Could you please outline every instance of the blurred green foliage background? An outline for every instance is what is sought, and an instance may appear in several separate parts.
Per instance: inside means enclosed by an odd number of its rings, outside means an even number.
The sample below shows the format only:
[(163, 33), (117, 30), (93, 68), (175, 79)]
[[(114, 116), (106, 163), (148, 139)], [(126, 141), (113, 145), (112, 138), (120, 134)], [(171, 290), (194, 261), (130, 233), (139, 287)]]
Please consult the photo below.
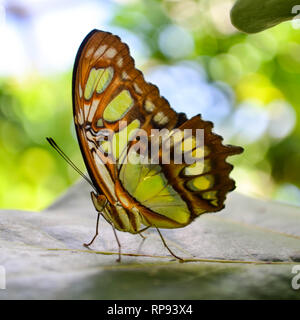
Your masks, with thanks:
[[(86, 29), (98, 28), (118, 34), (131, 48), (138, 67), (145, 72), (146, 78), (160, 87), (162, 93), (176, 110), (186, 112), (190, 116), (201, 112), (205, 120), (212, 120), (215, 124), (216, 132), (223, 135), (225, 142), (244, 146), (245, 152), (231, 161), (235, 166), (232, 175), (236, 182), (238, 191), (251, 195), (280, 200), (300, 205), (300, 151), (299, 147), (300, 131), (299, 115), (300, 111), (300, 31), (289, 22), (257, 34), (248, 35), (239, 32), (230, 23), (229, 12), (233, 4), (232, 0), (192, 0), (102, 1), (98, 0), (97, 7), (101, 11), (102, 5), (110, 17), (104, 22), (99, 18), (92, 27), (86, 23)], [(39, 210), (45, 207), (80, 177), (46, 144), (45, 137), (51, 135), (80, 168), (84, 170), (84, 166), (74, 132), (71, 102), (71, 63), (63, 70), (43, 73), (34, 67), (21, 76), (6, 74), (0, 78), (0, 207), (33, 210)], [(20, 17), (12, 6), (4, 5), (4, 9), (15, 15), (15, 21)], [(64, 18), (63, 10), (54, 0), (53, 5)], [(51, 50), (64, 54), (60, 46), (53, 45)], [(53, 44), (59, 32), (53, 31)], [(82, 35), (74, 46), (78, 48)], [(84, 18), (87, 22), (90, 18), (85, 14)], [(69, 8), (68, 17), (73, 15)], [(73, 60), (76, 54), (76, 48), (73, 52)], [(13, 60), (5, 63), (13, 64)]]

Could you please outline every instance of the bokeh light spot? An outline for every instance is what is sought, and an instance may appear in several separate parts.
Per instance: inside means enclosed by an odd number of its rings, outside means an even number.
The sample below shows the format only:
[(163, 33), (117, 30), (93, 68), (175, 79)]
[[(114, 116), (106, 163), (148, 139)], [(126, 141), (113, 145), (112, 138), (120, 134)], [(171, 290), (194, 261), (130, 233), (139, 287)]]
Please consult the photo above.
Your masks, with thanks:
[(194, 43), (193, 39), (188, 31), (187, 31), (181, 27), (173, 25), (169, 25), (161, 31), (159, 38), (159, 44), (160, 48), (165, 55), (170, 58), (176, 59), (183, 58), (189, 56), (193, 52), (194, 48)]

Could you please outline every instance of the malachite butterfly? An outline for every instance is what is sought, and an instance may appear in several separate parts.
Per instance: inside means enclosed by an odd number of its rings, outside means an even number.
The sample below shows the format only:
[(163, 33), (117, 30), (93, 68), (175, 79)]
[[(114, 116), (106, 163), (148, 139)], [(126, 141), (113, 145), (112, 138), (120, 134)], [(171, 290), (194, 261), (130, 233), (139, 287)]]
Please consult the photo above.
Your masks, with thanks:
[[(93, 185), (96, 192), (91, 192), (93, 204), (98, 212), (97, 229), (100, 214), (117, 230), (136, 234), (150, 227), (156, 228), (161, 236), (158, 228), (181, 228), (187, 226), (197, 217), (208, 212), (215, 212), (224, 208), (224, 203), (227, 193), (235, 188), (235, 183), (228, 175), (234, 167), (226, 162), (226, 157), (243, 152), (241, 147), (222, 144), (222, 137), (212, 132), (213, 124), (203, 120), (199, 114), (188, 120), (186, 115), (173, 110), (166, 99), (160, 96), (159, 90), (155, 85), (146, 82), (141, 71), (136, 69), (127, 45), (121, 42), (120, 38), (108, 32), (93, 30), (84, 39), (78, 51), (74, 64), (72, 90), (74, 119), (77, 135), (83, 158)], [(146, 150), (153, 138), (152, 130), (160, 132), (164, 129), (172, 138), (169, 146), (170, 156), (168, 162), (162, 161), (163, 137), (156, 140), (158, 155), (155, 163), (141, 161), (141, 150)], [(193, 163), (177, 163), (174, 158), (175, 150), (182, 154), (195, 154), (200, 150), (200, 155)], [(203, 133), (203, 145), (199, 145), (195, 142), (197, 129)], [(179, 133), (189, 131), (189, 137)], [(128, 161), (133, 158), (140, 161)], [(145, 139), (141, 139), (141, 131)]]

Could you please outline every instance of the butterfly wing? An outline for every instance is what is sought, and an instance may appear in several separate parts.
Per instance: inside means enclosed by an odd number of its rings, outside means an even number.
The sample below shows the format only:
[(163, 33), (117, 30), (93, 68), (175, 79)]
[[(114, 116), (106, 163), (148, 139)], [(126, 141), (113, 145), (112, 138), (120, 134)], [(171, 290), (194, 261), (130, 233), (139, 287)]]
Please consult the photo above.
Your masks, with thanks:
[[(212, 123), (203, 121), (199, 115), (187, 121), (185, 116), (174, 111), (166, 100), (160, 95), (157, 87), (145, 81), (142, 73), (134, 67), (134, 61), (130, 55), (128, 47), (118, 37), (106, 32), (94, 30), (84, 40), (77, 54), (73, 74), (73, 99), (74, 119), (79, 142), (88, 171), (95, 186), (100, 193), (104, 193), (110, 203), (106, 216), (109, 221), (109, 214), (115, 216), (110, 220), (119, 230), (136, 232), (140, 222), (146, 225), (169, 228), (181, 227), (189, 223), (197, 216), (205, 212), (217, 211), (223, 208), (226, 194), (234, 188), (234, 181), (228, 177), (233, 167), (225, 161), (229, 155), (240, 153), (242, 148), (222, 145), (222, 138), (212, 132)], [(160, 158), (157, 164), (142, 164), (122, 163), (125, 158), (132, 155), (138, 157), (137, 153), (131, 153), (133, 145), (132, 139), (141, 128), (145, 131), (150, 141), (151, 129), (162, 129), (174, 130), (192, 129), (192, 137), (196, 136), (196, 129), (203, 129), (205, 142), (203, 156), (198, 162), (190, 165), (184, 163), (178, 164), (172, 159), (165, 165)], [(180, 141), (172, 146), (175, 151)], [(197, 151), (192, 148), (191, 152)]]
[[(145, 81), (142, 73), (134, 67), (134, 61), (130, 55), (128, 46), (121, 42), (120, 38), (107, 32), (94, 30), (87, 35), (78, 50), (73, 71), (73, 105), (74, 119), (78, 138), (87, 169), (92, 180), (99, 192), (104, 192), (110, 202), (116, 201), (114, 189), (114, 182), (117, 178), (114, 165), (110, 164), (102, 165), (108, 161), (105, 155), (99, 151), (100, 140), (110, 131), (117, 132), (121, 131), (120, 126), (120, 120), (127, 123), (129, 131), (140, 128), (150, 132), (151, 128), (159, 128), (164, 127), (170, 129), (174, 128), (181, 117), (170, 107), (168, 101), (159, 95), (159, 91), (157, 87)], [(120, 133), (119, 138), (124, 140), (124, 149), (127, 143)], [(119, 154), (114, 155), (117, 159)]]
[[(174, 154), (174, 149), (179, 149), (183, 156), (187, 152), (195, 156), (196, 161), (191, 164), (185, 162), (175, 163), (175, 159), (171, 157), (167, 163), (163, 163), (161, 156), (158, 164), (143, 164), (134, 148), (130, 149), (128, 154), (129, 160), (121, 167), (119, 178), (126, 191), (139, 202), (136, 205), (143, 214), (148, 225), (154, 225), (166, 228), (174, 228), (187, 225), (196, 217), (206, 212), (220, 211), (224, 206), (226, 194), (235, 188), (235, 183), (229, 176), (233, 166), (225, 161), (228, 156), (241, 153), (244, 149), (234, 146), (226, 146), (222, 144), (222, 137), (212, 132), (212, 123), (204, 120), (198, 115), (187, 121), (176, 129), (177, 137), (170, 150), (170, 154)], [(202, 129), (204, 136), (204, 145), (189, 144), (184, 148), (184, 140), (181, 134), (186, 128), (191, 130), (190, 136), (185, 141), (190, 140), (195, 142), (197, 137), (197, 130)], [(159, 153), (162, 155), (162, 145)], [(134, 161), (134, 157), (139, 158)]]

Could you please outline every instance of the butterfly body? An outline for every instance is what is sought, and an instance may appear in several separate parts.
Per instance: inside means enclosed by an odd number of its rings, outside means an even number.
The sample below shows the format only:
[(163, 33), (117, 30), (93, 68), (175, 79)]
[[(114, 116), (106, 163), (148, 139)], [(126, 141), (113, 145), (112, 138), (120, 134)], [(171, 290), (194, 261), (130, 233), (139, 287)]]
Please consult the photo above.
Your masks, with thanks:
[[(223, 208), (226, 194), (234, 188), (234, 181), (228, 177), (233, 167), (225, 161), (227, 156), (243, 152), (241, 147), (222, 145), (222, 138), (212, 132), (212, 122), (203, 121), (199, 114), (188, 121), (185, 116), (174, 111), (170, 106), (167, 100), (160, 96), (158, 88), (144, 80), (143, 74), (134, 67), (134, 62), (129, 53), (127, 45), (121, 42), (120, 38), (107, 32), (93, 30), (85, 39), (78, 50), (73, 73), (73, 103), (74, 119), (79, 143), (86, 166), (97, 193), (92, 193), (92, 200), (97, 211), (102, 213), (105, 219), (118, 230), (135, 234), (140, 232), (144, 227), (169, 228), (180, 228), (186, 226), (202, 213), (218, 211)], [(144, 156), (149, 154), (148, 145), (155, 140), (153, 130), (165, 130), (166, 134), (157, 140), (158, 152), (156, 161), (143, 162)], [(198, 154), (197, 150), (202, 155), (193, 163), (177, 163), (174, 154)], [(163, 149), (165, 136), (171, 139), (169, 147), (171, 155), (168, 162), (164, 162)], [(190, 147), (182, 149), (183, 141), (181, 134), (185, 130), (189, 130)], [(204, 145), (200, 146), (196, 144), (197, 130), (203, 130)], [(141, 150), (148, 150), (142, 155)], [(138, 145), (139, 152), (135, 151)]]

